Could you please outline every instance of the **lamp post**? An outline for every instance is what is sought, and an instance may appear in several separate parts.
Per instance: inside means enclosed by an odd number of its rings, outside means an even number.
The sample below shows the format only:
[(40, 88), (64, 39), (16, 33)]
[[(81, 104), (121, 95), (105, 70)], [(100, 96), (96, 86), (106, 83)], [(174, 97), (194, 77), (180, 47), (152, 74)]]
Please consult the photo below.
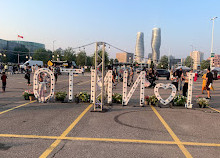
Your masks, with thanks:
[(218, 17), (214, 17), (210, 20), (213, 21), (212, 30), (212, 35), (211, 48), (210, 61), (210, 68), (212, 68), (212, 58), (213, 48), (214, 34), (214, 20)]
[(59, 56), (59, 54), (57, 54), (57, 61), (60, 61)]
[(54, 51), (54, 42), (57, 40), (54, 40), (53, 43), (53, 53)]

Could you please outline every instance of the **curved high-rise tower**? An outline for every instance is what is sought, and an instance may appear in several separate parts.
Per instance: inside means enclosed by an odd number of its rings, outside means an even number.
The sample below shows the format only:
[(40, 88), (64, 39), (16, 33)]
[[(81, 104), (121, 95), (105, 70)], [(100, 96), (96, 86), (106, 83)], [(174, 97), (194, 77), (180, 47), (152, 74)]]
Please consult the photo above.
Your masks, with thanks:
[(138, 31), (137, 36), (135, 51), (135, 61), (138, 63), (142, 63), (144, 60), (143, 61), (144, 57), (144, 36), (143, 32), (139, 32)]
[(152, 33), (152, 39), (151, 43), (152, 51), (152, 59), (154, 63), (158, 62), (158, 61), (160, 58), (160, 53), (161, 37), (161, 29), (159, 28), (153, 28)]

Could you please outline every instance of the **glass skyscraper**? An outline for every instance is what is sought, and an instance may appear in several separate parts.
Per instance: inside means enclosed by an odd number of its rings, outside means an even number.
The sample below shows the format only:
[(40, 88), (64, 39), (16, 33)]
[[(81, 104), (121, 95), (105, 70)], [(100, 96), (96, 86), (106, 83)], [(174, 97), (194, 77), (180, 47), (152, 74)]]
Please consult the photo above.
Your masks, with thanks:
[(161, 29), (159, 28), (153, 28), (152, 33), (152, 39), (151, 43), (152, 51), (152, 59), (154, 63), (157, 63), (160, 58), (160, 53), (161, 37)]
[(137, 35), (136, 45), (135, 52), (135, 61), (138, 63), (142, 63), (144, 60), (143, 61), (144, 57), (144, 36), (143, 32), (138, 32)]

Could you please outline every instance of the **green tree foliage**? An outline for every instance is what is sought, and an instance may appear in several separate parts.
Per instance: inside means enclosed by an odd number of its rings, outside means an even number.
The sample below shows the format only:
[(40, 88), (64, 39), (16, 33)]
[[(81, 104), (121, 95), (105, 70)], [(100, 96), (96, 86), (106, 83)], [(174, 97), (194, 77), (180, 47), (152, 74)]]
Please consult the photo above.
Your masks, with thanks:
[[(105, 52), (105, 65), (108, 65), (109, 63), (109, 56), (107, 52)], [(102, 59), (102, 50), (100, 50), (99, 49), (98, 54)], [(94, 52), (93, 59), (93, 65), (95, 65), (95, 54)], [(101, 60), (98, 56), (98, 63), (102, 62), (101, 61)]]
[(210, 60), (203, 60), (201, 63), (201, 67), (202, 71), (204, 69), (208, 69), (206, 68), (210, 67)]
[(113, 65), (114, 63), (114, 59), (112, 57), (109, 62), (110, 62), (110, 65)]
[(118, 59), (114, 59), (114, 63), (116, 64), (119, 63)]
[(63, 60), (71, 61), (75, 61), (76, 63), (76, 59), (77, 57), (74, 50), (70, 47), (68, 47), (68, 48), (64, 50), (64, 53)]
[(185, 66), (189, 67), (190, 69), (193, 65), (193, 60), (190, 56), (187, 56), (186, 60), (185, 58)]
[(2, 58), (6, 61), (4, 62), (8, 61), (6, 62), (18, 63), (18, 53), (19, 55), (19, 63), (23, 63), (29, 59), (26, 59), (26, 56), (29, 56), (29, 52), (28, 54), (29, 50), (24, 46), (22, 45), (18, 47), (16, 47), (14, 48), (14, 52), (7, 51), (9, 52), (6, 54), (8, 56)]
[(86, 52), (82, 51), (80, 51), (77, 55), (76, 60), (76, 64), (79, 66), (84, 66), (86, 63), (86, 57), (87, 59), (86, 54)]
[(63, 61), (64, 60), (60, 49), (55, 50), (52, 54), (54, 55), (52, 55), (52, 59), (53, 61), (57, 61), (58, 57), (60, 61)]
[(168, 56), (164, 55), (165, 56), (162, 56), (158, 65), (157, 68), (162, 69), (167, 69), (168, 67)]
[(36, 49), (33, 55), (33, 60), (38, 60), (43, 61), (44, 65), (45, 64), (50, 60), (52, 59), (52, 53), (49, 49), (48, 52), (46, 49), (42, 48), (41, 48), (37, 50)]
[(86, 65), (88, 66), (92, 66), (93, 62), (91, 61), (93, 60), (92, 56), (87, 56), (87, 58), (86, 62), (87, 60)]

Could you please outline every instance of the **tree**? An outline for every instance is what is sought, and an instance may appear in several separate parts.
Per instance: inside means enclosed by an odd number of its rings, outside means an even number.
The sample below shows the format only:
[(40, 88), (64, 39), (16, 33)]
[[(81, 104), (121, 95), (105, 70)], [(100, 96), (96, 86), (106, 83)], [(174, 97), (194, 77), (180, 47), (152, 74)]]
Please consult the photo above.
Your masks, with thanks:
[(77, 57), (74, 50), (70, 47), (68, 47), (68, 48), (64, 50), (64, 53), (63, 60), (71, 61), (75, 61), (76, 63), (76, 59)]
[(168, 67), (168, 56), (164, 55), (165, 56), (162, 56), (159, 63), (157, 67), (160, 69), (167, 69)]
[(109, 62), (110, 62), (110, 65), (113, 65), (114, 63), (114, 59), (112, 57)]
[(114, 59), (114, 63), (116, 64), (119, 63), (118, 59)]
[(203, 60), (201, 63), (201, 67), (202, 71), (204, 69), (208, 69), (206, 68), (210, 67), (210, 60)]
[[(109, 63), (109, 57), (107, 52), (105, 52), (105, 65), (108, 65)], [(102, 59), (102, 50), (100, 50), (99, 49), (98, 54)], [(95, 54), (94, 52), (93, 59), (93, 65), (95, 65)], [(99, 64), (101, 61), (101, 59), (98, 57), (97, 59)]]
[(52, 53), (49, 49), (48, 52), (46, 49), (42, 48), (35, 50), (34, 55), (33, 53), (33, 58), (34, 60), (38, 60), (43, 61), (44, 65), (45, 64), (50, 60), (52, 59)]
[(52, 54), (52, 60), (57, 61), (58, 58), (60, 61), (63, 61), (62, 51), (61, 53), (62, 49), (59, 49), (55, 50)]
[(28, 60), (26, 57), (27, 55), (29, 59), (29, 52), (28, 54), (29, 50), (24, 46), (22, 45), (17, 47), (16, 48), (15, 46), (14, 51), (17, 51), (13, 53), (13, 52), (9, 54), (7, 54), (7, 60), (10, 62), (14, 63), (18, 63), (18, 53), (19, 55), (19, 63), (23, 63)]
[(86, 62), (87, 60), (86, 65), (88, 66), (92, 66), (92, 62), (93, 64), (92, 59), (93, 59), (92, 56), (87, 56), (87, 58)]
[(86, 63), (85, 64), (86, 60), (86, 52), (82, 51), (80, 51), (77, 55), (76, 60), (76, 64), (82, 66), (84, 66)]
[(187, 56), (186, 60), (185, 58), (185, 66), (189, 67), (190, 69), (193, 65), (193, 60), (190, 56)]

